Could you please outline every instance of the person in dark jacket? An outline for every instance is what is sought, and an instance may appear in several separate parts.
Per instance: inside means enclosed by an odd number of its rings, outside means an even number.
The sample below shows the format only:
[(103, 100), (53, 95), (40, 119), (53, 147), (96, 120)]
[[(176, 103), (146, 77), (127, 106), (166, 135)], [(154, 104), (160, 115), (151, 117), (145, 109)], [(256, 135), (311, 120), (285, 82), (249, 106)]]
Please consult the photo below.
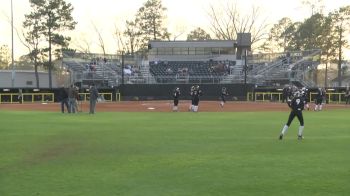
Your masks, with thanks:
[(303, 117), (302, 112), (304, 108), (305, 99), (300, 91), (296, 91), (294, 94), (294, 96), (291, 101), (289, 105), (289, 106), (291, 109), (291, 110), (287, 123), (285, 124), (279, 137), (280, 140), (282, 140), (288, 129), (291, 123), (295, 117), (297, 117), (299, 121), (300, 124), (298, 134), (298, 140), (299, 140), (303, 139), (304, 121)]
[(90, 109), (89, 113), (92, 114), (96, 113), (95, 112), (97, 99), (98, 99), (99, 95), (97, 88), (93, 85), (91, 85), (89, 90), (90, 100)]
[(68, 104), (68, 96), (67, 89), (63, 87), (61, 87), (59, 91), (59, 99), (61, 107), (61, 112), (64, 113), (65, 111), (64, 107), (66, 106), (67, 112), (70, 113), (70, 111), (71, 113), (70, 108)]

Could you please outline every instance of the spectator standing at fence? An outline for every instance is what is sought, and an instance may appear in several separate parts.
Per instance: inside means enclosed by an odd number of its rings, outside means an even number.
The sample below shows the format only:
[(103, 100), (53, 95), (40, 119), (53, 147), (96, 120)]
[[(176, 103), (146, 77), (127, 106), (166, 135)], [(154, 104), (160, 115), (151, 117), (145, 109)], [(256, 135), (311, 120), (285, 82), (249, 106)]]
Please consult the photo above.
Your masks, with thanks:
[(78, 105), (79, 97), (79, 89), (76, 85), (74, 88), (74, 94), (75, 100), (74, 105), (76, 113), (77, 112), (81, 111), (81, 108), (79, 111), (79, 103)]
[(181, 94), (180, 91), (179, 87), (176, 87), (173, 92), (173, 112), (177, 112), (178, 110), (178, 106), (180, 94)]
[(75, 108), (76, 98), (76, 94), (75, 90), (76, 92), (74, 85), (71, 85), (68, 90), (68, 104), (70, 113), (74, 113), (76, 112)]
[(304, 121), (302, 113), (302, 111), (304, 108), (304, 98), (299, 90), (294, 93), (294, 96), (291, 101), (290, 104), (288, 104), (291, 109), (291, 111), (287, 122), (284, 126), (279, 137), (280, 140), (282, 140), (285, 134), (286, 134), (289, 127), (294, 118), (297, 117), (299, 121), (300, 124), (298, 132), (298, 140), (299, 140), (303, 139)]
[(97, 98), (98, 100), (99, 95), (98, 91), (94, 84), (92, 84), (89, 89), (89, 93), (90, 97), (89, 95), (90, 99), (89, 97), (90, 101), (89, 99), (90, 103), (90, 107), (89, 114), (93, 114), (95, 113)]
[(59, 99), (61, 107), (61, 111), (63, 114), (65, 110), (64, 108), (66, 105), (67, 112), (70, 113), (70, 110), (68, 100), (68, 96), (67, 89), (63, 87), (61, 87), (59, 91)]

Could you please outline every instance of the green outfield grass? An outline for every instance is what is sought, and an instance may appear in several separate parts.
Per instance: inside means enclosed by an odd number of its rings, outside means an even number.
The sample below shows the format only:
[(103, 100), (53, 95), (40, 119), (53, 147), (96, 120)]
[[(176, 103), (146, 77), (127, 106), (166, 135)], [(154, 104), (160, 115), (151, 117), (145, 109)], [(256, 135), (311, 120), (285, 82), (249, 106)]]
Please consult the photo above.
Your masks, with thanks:
[(288, 116), (288, 112), (192, 113), (152, 113), (99, 113), (95, 115), (81, 114), (72, 115), (56, 113), (36, 112), (0, 111), (1, 126), (0, 133), (0, 196), (17, 195), (21, 196), (40, 195), (46, 196), (55, 195), (60, 196), (73, 195), (92, 196), (137, 195), (143, 196), (184, 195), (192, 196), (197, 195), (315, 195), (350, 195), (350, 110), (345, 110), (316, 112), (304, 112), (305, 124), (304, 141), (297, 141), (298, 120), (294, 121), (283, 141), (278, 141), (278, 135)]

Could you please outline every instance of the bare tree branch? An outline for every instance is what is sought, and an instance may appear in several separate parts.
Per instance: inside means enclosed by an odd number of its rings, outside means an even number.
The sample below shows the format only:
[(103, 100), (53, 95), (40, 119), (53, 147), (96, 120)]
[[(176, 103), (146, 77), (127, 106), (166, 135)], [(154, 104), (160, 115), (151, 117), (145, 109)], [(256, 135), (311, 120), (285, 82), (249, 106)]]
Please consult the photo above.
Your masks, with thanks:
[(102, 51), (104, 56), (106, 55), (106, 50), (103, 38), (99, 30), (96, 25), (95, 25), (93, 21), (91, 21), (92, 26), (93, 26), (96, 33), (97, 33), (99, 42), (98, 44)]
[(217, 39), (232, 40), (237, 38), (237, 33), (251, 33), (252, 39), (252, 45), (253, 45), (260, 40), (266, 35), (265, 31), (268, 26), (265, 18), (263, 21), (259, 21), (260, 16), (259, 7), (253, 7), (250, 13), (243, 14), (240, 10), (237, 5), (237, 1), (228, 1), (227, 6), (221, 6), (221, 8), (217, 9), (212, 5), (210, 5), (210, 10), (208, 14), (210, 18), (210, 30), (213, 32)]

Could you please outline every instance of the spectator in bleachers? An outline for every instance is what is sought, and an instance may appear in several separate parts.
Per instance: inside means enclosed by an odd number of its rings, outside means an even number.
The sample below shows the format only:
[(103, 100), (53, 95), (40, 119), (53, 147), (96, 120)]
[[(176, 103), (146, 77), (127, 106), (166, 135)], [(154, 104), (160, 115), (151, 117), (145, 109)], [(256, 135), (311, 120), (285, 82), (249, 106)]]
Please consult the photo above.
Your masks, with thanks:
[(168, 75), (172, 75), (173, 73), (173, 69), (172, 71), (171, 67), (168, 67), (166, 70), (166, 74)]

